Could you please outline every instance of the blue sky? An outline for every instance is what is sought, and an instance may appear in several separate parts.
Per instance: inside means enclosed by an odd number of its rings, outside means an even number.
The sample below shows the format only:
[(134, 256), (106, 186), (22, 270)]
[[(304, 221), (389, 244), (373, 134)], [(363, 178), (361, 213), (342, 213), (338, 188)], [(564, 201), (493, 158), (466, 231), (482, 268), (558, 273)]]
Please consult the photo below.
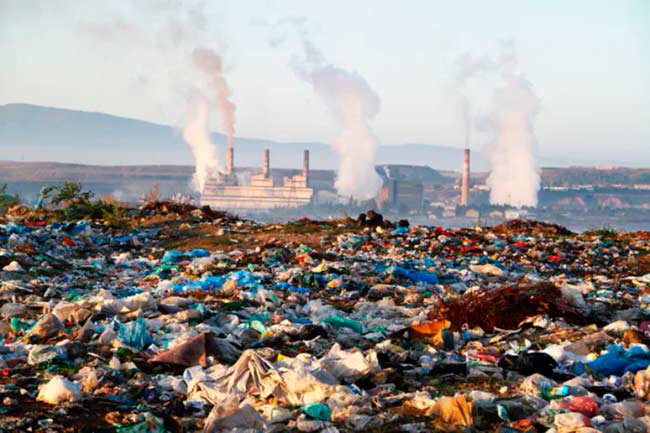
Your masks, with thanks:
[[(540, 154), (556, 156), (583, 153), (601, 161), (643, 158), (650, 164), (650, 0), (443, 1), (431, 0), (382, 1), (378, 0), (235, 0), (206, 2), (207, 31), (201, 36), (203, 44), (216, 48), (223, 54), (228, 80), (237, 108), (236, 135), (289, 141), (330, 141), (336, 132), (336, 125), (310, 87), (295, 76), (288, 64), (298, 40), (289, 32), (286, 45), (272, 48), (267, 41), (275, 32), (273, 24), (286, 17), (304, 17), (309, 37), (332, 64), (360, 73), (381, 97), (381, 111), (371, 124), (382, 145), (412, 142), (462, 146), (464, 132), (452, 85), (454, 61), (464, 53), (495, 55), (499, 40), (514, 40), (519, 58), (519, 69), (527, 75), (543, 105), (534, 125)], [(180, 94), (171, 83), (184, 73), (187, 60), (176, 52), (155, 52), (121, 35), (117, 40), (98, 40), (87, 33), (88, 26), (118, 18), (134, 25), (147, 37), (155, 38), (174, 0), (146, 1), (0, 0), (0, 103), (21, 102), (103, 112), (171, 124), (182, 124)]]

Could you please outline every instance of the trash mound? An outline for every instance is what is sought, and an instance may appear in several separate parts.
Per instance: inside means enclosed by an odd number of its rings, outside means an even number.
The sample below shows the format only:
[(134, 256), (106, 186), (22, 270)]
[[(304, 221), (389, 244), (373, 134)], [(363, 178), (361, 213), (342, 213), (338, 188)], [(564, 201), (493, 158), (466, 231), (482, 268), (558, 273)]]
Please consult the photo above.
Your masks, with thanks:
[(185, 217), (192, 215), (201, 217), (209, 220), (222, 219), (235, 222), (238, 218), (226, 212), (218, 211), (214, 210), (208, 206), (198, 207), (188, 203), (167, 200), (165, 201), (149, 201), (140, 206), (138, 216), (141, 218), (150, 218), (156, 216), (163, 216), (173, 214)]
[(389, 221), (384, 219), (383, 215), (379, 213), (372, 210), (368, 210), (368, 211), (359, 215), (355, 223), (360, 227), (367, 227), (374, 228), (378, 227), (387, 228), (391, 228), (395, 227), (394, 224)]
[(0, 224), (0, 432), (242, 432), (473, 432), (650, 432), (650, 274), (644, 271), (650, 238), (631, 234), (573, 235), (551, 236), (543, 223), (525, 222), (508, 231), (479, 228), (450, 229), (411, 225), (405, 220), (392, 224), (374, 210), (355, 220), (318, 221), (301, 220), (286, 224), (259, 224), (222, 213), (177, 203), (152, 202), (145, 205), (140, 221), (129, 211), (130, 223), (119, 230), (104, 221), (76, 217), (57, 208), (57, 219), (33, 219), (34, 213), (25, 208)]
[(0, 221), (1, 223), (3, 218), (5, 223), (9, 220), (11, 222), (16, 223), (18, 222), (25, 223), (32, 226), (44, 225), (56, 219), (56, 213), (50, 210), (41, 209), (35, 210), (24, 205), (17, 205), (8, 209), (5, 215), (0, 217)]
[(578, 309), (570, 305), (563, 297), (560, 289), (551, 283), (539, 283), (531, 286), (512, 286), (500, 287), (490, 290), (469, 293), (461, 297), (444, 302), (432, 314), (432, 319), (445, 319), (450, 321), (455, 329), (459, 329), (464, 325), (471, 327), (479, 327), (487, 331), (492, 331), (496, 328), (503, 329), (516, 329), (520, 323), (529, 317), (540, 315), (546, 315), (552, 318), (563, 318), (572, 324), (584, 324), (587, 320)]
[(562, 226), (555, 224), (531, 220), (518, 219), (514, 219), (493, 227), (491, 230), (496, 233), (507, 234), (531, 234), (537, 236), (570, 236), (576, 234)]
[(650, 254), (644, 254), (639, 256), (638, 256), (637, 260), (633, 264), (640, 274), (650, 274)]

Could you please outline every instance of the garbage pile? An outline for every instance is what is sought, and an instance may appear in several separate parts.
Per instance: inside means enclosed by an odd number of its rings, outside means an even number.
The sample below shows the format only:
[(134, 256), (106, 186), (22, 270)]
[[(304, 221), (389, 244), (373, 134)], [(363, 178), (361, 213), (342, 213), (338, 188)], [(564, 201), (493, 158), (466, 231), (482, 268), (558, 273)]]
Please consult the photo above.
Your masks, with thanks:
[[(376, 211), (356, 219), (323, 222), (303, 220), (288, 224), (263, 225), (200, 209), (152, 204), (137, 215), (138, 223), (121, 233), (94, 221), (37, 222), (26, 213), (16, 213), (0, 226), (0, 431), (166, 432), (293, 431), (309, 432), (464, 431), (532, 432), (650, 432), (650, 268), (650, 236), (646, 233), (612, 233), (608, 231), (574, 234), (561, 227), (518, 220), (495, 228), (447, 229), (386, 222)], [(176, 223), (149, 219), (173, 212)]]
[(139, 209), (138, 216), (142, 217), (165, 216), (172, 214), (184, 217), (193, 216), (196, 218), (204, 218), (212, 220), (220, 218), (234, 218), (225, 212), (215, 211), (208, 206), (204, 206), (199, 208), (189, 203), (176, 202), (174, 201), (166, 200), (164, 201), (148, 201), (142, 204)]

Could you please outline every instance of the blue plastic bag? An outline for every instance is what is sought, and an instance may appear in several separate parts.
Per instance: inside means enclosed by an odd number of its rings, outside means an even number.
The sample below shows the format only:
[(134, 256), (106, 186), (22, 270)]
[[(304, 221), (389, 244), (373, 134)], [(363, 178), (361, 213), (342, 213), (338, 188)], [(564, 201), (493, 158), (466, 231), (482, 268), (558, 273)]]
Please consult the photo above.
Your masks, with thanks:
[(184, 252), (177, 250), (169, 250), (165, 252), (161, 261), (164, 263), (177, 263), (183, 261), (186, 257)]
[(146, 324), (143, 318), (139, 318), (129, 323), (119, 325), (118, 336), (121, 341), (125, 344), (140, 350), (144, 349), (147, 346), (153, 341), (147, 330)]
[(210, 255), (210, 254), (207, 250), (203, 249), (194, 249), (187, 252), (186, 255), (192, 258), (207, 257), (211, 256)]
[(634, 373), (650, 366), (650, 353), (639, 346), (634, 346), (626, 351), (619, 345), (610, 345), (606, 353), (590, 362), (586, 363), (586, 367), (589, 371), (598, 373), (605, 376), (615, 375), (620, 376), (627, 372)]

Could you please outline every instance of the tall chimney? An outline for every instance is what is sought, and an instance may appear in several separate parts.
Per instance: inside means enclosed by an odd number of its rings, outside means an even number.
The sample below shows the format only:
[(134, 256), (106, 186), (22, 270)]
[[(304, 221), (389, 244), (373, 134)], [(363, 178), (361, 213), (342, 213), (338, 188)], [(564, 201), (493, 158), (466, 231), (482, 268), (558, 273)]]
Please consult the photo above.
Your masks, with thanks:
[(464, 151), (464, 156), (462, 172), (461, 191), (461, 206), (468, 206), (469, 193), (470, 173), (470, 149), (466, 148)]
[(263, 152), (262, 173), (265, 178), (268, 178), (270, 175), (270, 150), (266, 147)]
[(226, 163), (226, 174), (228, 175), (232, 175), (234, 171), (234, 150), (231, 137), (228, 137)]
[(308, 149), (305, 149), (303, 153), (302, 175), (305, 179), (306, 186), (308, 184), (309, 180), (309, 161), (310, 153)]

